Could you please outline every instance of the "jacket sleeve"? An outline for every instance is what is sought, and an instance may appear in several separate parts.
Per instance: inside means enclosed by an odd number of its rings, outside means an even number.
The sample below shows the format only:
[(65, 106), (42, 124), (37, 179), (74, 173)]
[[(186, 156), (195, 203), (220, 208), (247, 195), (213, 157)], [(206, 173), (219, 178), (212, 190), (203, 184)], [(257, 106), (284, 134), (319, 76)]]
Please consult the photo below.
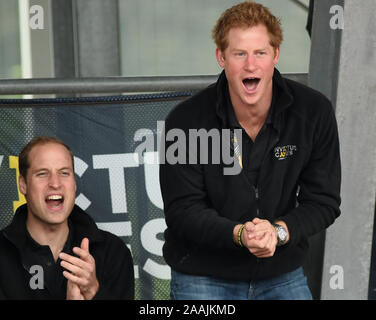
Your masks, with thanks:
[(0, 300), (5, 300), (6, 298), (0, 286)]
[[(203, 246), (218, 249), (232, 249), (237, 248), (233, 240), (233, 229), (237, 223), (219, 215), (211, 204), (206, 191), (204, 172), (204, 165), (196, 164), (190, 164), (193, 157), (197, 156), (191, 149), (190, 151), (187, 140), (185, 147), (180, 150), (185, 155), (179, 159), (184, 160), (186, 164), (180, 162), (175, 164), (171, 164), (171, 150), (176, 146), (177, 140), (173, 141), (165, 141), (165, 149), (159, 150), (165, 155), (165, 159), (160, 165), (160, 184), (162, 196), (164, 204), (164, 210), (168, 232), (181, 241), (186, 241), (189, 246)], [(168, 116), (165, 122), (165, 130), (166, 138), (169, 131), (175, 129), (181, 130), (187, 138), (189, 127), (185, 119), (189, 119), (186, 115), (179, 113), (177, 117), (176, 113)]]
[(341, 168), (338, 132), (334, 111), (329, 101), (326, 104), (327, 108), (321, 114), (314, 129), (317, 134), (315, 135), (312, 152), (308, 161), (300, 176), (298, 183), (300, 188), (297, 207), (281, 218), (287, 225), (290, 235), (290, 245), (298, 244), (302, 237), (308, 237), (321, 231), (331, 225), (340, 214), (340, 201)]
[[(98, 276), (99, 285), (99, 289), (93, 300), (134, 300), (134, 271), (133, 260), (130, 251), (121, 239), (111, 234), (112, 235), (108, 235), (109, 240), (109, 244), (106, 248), (105, 258), (103, 262), (102, 270), (100, 270), (100, 279)], [(97, 271), (97, 277), (98, 275), (98, 269)]]

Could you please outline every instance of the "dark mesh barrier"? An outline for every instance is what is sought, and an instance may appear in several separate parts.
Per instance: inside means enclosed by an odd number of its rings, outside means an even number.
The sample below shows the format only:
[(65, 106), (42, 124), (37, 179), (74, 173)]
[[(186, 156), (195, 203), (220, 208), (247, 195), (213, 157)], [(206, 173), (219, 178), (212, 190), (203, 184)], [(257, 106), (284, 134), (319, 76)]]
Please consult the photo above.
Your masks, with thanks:
[(149, 95), (137, 95), (91, 98), (57, 99), (0, 100), (0, 229), (4, 228), (11, 220), (16, 208), (25, 201), (23, 197), (18, 191), (17, 183), (18, 169), (18, 155), (22, 147), (33, 137), (39, 135), (47, 135), (56, 137), (67, 143), (72, 149), (75, 155), (75, 169), (77, 185), (77, 194), (76, 203), (94, 218), (100, 228), (107, 230), (121, 237), (130, 248), (134, 259), (136, 282), (136, 299), (169, 299), (170, 270), (162, 256), (163, 234), (165, 227), (162, 201), (159, 188), (158, 163), (150, 161), (141, 162), (134, 149), (147, 139), (155, 142), (153, 150), (149, 150), (145, 158), (156, 159), (158, 135), (162, 129), (163, 121), (168, 113), (176, 104), (190, 96), (194, 92), (180, 92)]

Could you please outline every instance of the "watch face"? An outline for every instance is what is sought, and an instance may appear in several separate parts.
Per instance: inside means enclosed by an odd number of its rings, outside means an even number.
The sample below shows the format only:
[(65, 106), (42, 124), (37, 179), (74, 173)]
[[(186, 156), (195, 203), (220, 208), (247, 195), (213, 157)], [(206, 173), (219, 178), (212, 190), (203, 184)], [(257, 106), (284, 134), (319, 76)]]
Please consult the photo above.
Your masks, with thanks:
[(287, 238), (287, 232), (281, 225), (275, 224), (274, 226), (276, 230), (278, 241), (278, 245), (282, 245), (286, 242)]
[(278, 227), (278, 236), (283, 243), (286, 240), (287, 236), (287, 234), (283, 227)]

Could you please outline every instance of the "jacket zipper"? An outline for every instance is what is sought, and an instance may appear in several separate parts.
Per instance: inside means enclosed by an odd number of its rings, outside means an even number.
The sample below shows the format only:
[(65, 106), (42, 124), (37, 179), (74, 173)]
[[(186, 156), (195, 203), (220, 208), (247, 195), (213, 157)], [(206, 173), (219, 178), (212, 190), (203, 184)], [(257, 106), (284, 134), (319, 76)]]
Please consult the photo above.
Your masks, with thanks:
[[(253, 185), (254, 193), (255, 193), (256, 205), (256, 216), (258, 217), (260, 216), (259, 201), (259, 190), (257, 186)], [(257, 258), (256, 256), (256, 260), (257, 264), (260, 262), (260, 258)]]
[(256, 204), (256, 214), (258, 218), (260, 216), (259, 203), (259, 191), (257, 186), (253, 186), (254, 192), (255, 192)]

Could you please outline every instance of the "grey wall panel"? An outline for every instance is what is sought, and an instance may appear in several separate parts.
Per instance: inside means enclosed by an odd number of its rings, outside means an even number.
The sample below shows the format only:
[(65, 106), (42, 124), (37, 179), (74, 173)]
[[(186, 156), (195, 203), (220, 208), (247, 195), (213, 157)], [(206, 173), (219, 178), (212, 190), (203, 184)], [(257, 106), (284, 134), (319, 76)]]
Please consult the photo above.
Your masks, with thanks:
[[(376, 77), (375, 73), (376, 61), (375, 47), (376, 43), (376, 2), (372, 0), (346, 0), (344, 7), (344, 27), (340, 49), (339, 72), (336, 111), (340, 137), (342, 164), (342, 214), (336, 223), (328, 229), (326, 237), (322, 289), (322, 299), (367, 299), (370, 268), (376, 185), (376, 132), (375, 128), (376, 118)], [(343, 272), (343, 286), (336, 280)]]

